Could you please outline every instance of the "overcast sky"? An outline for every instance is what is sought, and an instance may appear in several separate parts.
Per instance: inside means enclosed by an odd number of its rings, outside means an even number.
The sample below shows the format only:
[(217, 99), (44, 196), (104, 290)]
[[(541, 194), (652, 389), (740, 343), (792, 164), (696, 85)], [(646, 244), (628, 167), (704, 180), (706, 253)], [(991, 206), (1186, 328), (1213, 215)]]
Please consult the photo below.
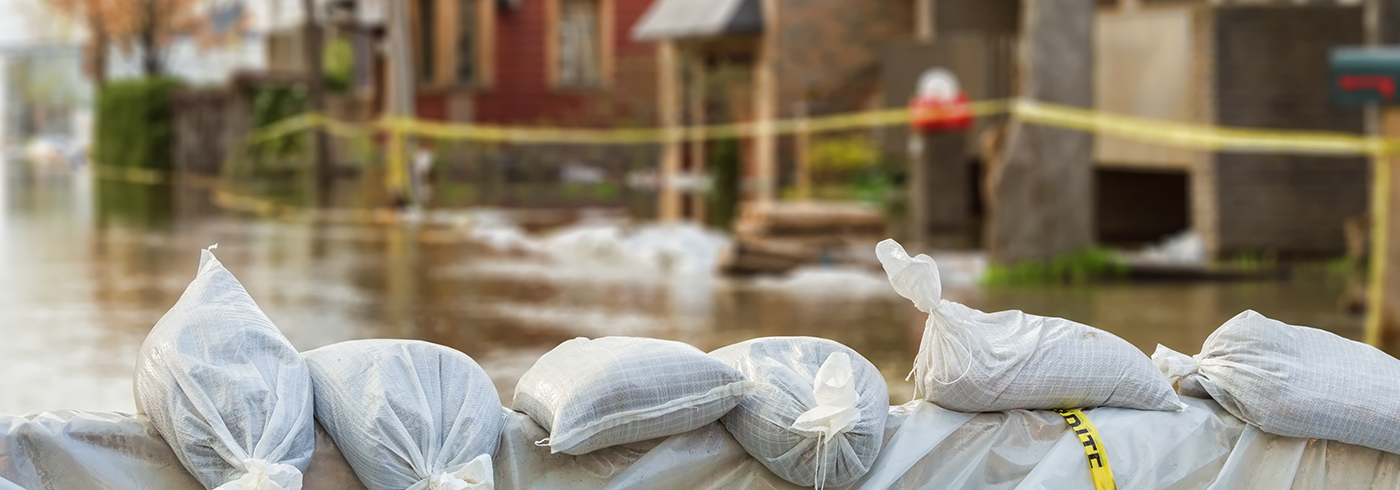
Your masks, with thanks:
[[(47, 11), (42, 0), (0, 0), (0, 48), (42, 40), (75, 40), (81, 37), (80, 27), (55, 16)], [(264, 30), (274, 24), (283, 27), (300, 25), (301, 19), (301, 0), (243, 0), (255, 30)], [(378, 1), (370, 1), (366, 3), (378, 5)], [(315, 0), (320, 3), (326, 0)]]
[(0, 0), (0, 47), (4, 47), (44, 40), (56, 41), (77, 39), (79, 29), (47, 13), (40, 0)]

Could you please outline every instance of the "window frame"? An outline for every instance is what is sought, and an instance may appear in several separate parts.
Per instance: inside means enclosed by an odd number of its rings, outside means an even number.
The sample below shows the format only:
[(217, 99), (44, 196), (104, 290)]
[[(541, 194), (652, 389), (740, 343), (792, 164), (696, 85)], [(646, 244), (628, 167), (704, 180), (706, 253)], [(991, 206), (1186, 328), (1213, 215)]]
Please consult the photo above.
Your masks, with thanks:
[[(490, 90), (494, 81), (494, 55), (496, 0), (429, 0), (434, 7), (433, 18), (429, 20), (433, 29), (432, 64), (432, 76), (425, 79), (421, 77), (424, 56), (422, 27), (424, 21), (415, 1), (410, 3), (412, 10), (414, 53), (416, 64), (415, 76), (420, 76), (415, 85), (422, 89)], [(473, 81), (457, 80), (457, 63), (462, 53), (458, 52), (457, 43), (460, 32), (460, 10), (465, 4), (476, 9), (473, 56), (477, 63)]]
[(613, 82), (614, 53), (616, 40), (614, 29), (614, 0), (595, 0), (597, 7), (599, 54), (599, 82), (591, 85), (564, 84), (560, 79), (558, 42), (561, 0), (545, 0), (545, 37), (544, 41), (546, 82), (548, 87), (557, 92), (585, 92), (611, 89)]

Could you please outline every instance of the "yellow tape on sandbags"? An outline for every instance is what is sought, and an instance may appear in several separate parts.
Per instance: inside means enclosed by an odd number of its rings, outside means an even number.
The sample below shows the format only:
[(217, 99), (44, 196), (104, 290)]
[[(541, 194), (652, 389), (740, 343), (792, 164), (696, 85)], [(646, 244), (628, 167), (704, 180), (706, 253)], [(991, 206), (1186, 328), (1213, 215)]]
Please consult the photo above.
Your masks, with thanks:
[(1116, 484), (1111, 469), (1103, 440), (1097, 429), (1083, 412), (1079, 410), (1054, 410), (1061, 415), (1084, 447), (1095, 490), (1116, 490)]
[[(910, 110), (899, 108), (829, 116), (700, 126), (600, 129), (581, 129), (446, 123), (407, 118), (386, 118), (367, 124), (357, 124), (334, 120), (319, 114), (304, 114), (285, 119), (254, 133), (251, 142), (264, 141), (321, 127), (336, 136), (349, 137), (385, 132), (436, 139), (486, 142), (552, 144), (647, 144), (743, 137), (770, 134), (818, 133), (901, 125), (909, 123)], [(1028, 123), (1065, 128), (1159, 145), (1209, 151), (1338, 155), (1400, 155), (1400, 140), (1337, 132), (1327, 132), (1233, 128), (1121, 115), (1024, 99), (1002, 99), (972, 102), (971, 113), (978, 117), (1006, 114)]]

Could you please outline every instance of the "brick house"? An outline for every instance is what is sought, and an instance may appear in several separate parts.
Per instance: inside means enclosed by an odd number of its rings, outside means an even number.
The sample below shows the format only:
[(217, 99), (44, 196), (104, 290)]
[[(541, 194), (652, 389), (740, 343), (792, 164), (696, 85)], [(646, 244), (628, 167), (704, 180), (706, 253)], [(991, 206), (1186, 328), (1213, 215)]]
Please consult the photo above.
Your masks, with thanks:
[(548, 125), (576, 127), (652, 126), (657, 124), (655, 46), (632, 41), (627, 32), (653, 0), (409, 0), (417, 86), (416, 107), (419, 118), (493, 124)]
[[(627, 33), (653, 0), (405, 0), (412, 57), (414, 115), (420, 119), (478, 124), (584, 128), (651, 127), (658, 125), (656, 46), (633, 41)], [(452, 203), (544, 208), (621, 207), (642, 218), (654, 213), (656, 198), (646, 185), (631, 185), (634, 176), (655, 167), (658, 152), (654, 145), (469, 144), (450, 141), (427, 141), (439, 156), (437, 165), (445, 177), (440, 187), (457, 186), (457, 194), (467, 197)], [(369, 61), (362, 77), (366, 89), (360, 94), (370, 118), (383, 112), (388, 77), (382, 52), (365, 46), (355, 58)], [(370, 29), (368, 46), (387, 36), (386, 29)], [(359, 0), (361, 9), (377, 2)]]

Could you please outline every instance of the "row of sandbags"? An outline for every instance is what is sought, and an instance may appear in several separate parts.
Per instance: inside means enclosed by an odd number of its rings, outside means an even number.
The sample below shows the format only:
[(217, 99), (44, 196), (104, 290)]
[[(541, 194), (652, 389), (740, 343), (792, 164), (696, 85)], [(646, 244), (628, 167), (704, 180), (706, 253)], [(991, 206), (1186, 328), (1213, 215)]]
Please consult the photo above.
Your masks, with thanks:
[[(488, 375), (464, 353), (436, 344), (404, 340), (357, 340), (298, 353), (209, 249), (203, 252), (195, 281), (150, 333), (139, 354), (135, 383), (138, 412), (146, 415), (183, 465), (205, 488), (225, 490), (298, 490), (315, 448), (315, 422), (319, 422), (360, 480), (370, 490), (457, 490), (493, 488), (492, 457), (507, 419)], [(805, 486), (846, 485), (866, 473), (880, 449), (886, 423), (888, 391), (880, 372), (855, 351), (829, 340), (802, 337), (754, 339), (707, 354), (687, 344), (654, 339), (607, 337), (567, 341), (543, 356), (520, 380), (513, 405), (550, 434), (537, 443), (553, 452), (580, 455), (601, 449), (685, 433), (719, 421), (747, 451), (783, 479)]]
[[(298, 490), (314, 447), (313, 421), (319, 421), (369, 490), (491, 488), (492, 456), (505, 420), (488, 376), (467, 356), (449, 348), (416, 341), (356, 340), (298, 354), (209, 250), (205, 250), (196, 279), (143, 345), (136, 373), (136, 402), (185, 466), (208, 489)], [(885, 241), (876, 250), (895, 289), (930, 315), (914, 371), (917, 396), (949, 410), (971, 412), (1108, 406), (1147, 410), (1179, 410), (1184, 406), (1173, 389), (1213, 398), (1237, 417), (1277, 434), (1335, 440), (1400, 453), (1400, 399), (1394, 396), (1400, 362), (1374, 349), (1318, 330), (1289, 326), (1248, 311), (1220, 328), (1195, 358), (1160, 349), (1155, 362), (1115, 335), (1065, 320), (1008, 312), (987, 314), (942, 299), (936, 264), (926, 256), (909, 257), (897, 243)], [(803, 486), (841, 486), (864, 476), (880, 451), (888, 393), (880, 373), (856, 352), (828, 340), (805, 338), (754, 339), (707, 354), (683, 343), (649, 339), (611, 337), (568, 341), (543, 356), (520, 380), (513, 404), (549, 434), (537, 443), (557, 453), (576, 454), (683, 433), (717, 421), (758, 461), (784, 479)]]
[(1160, 345), (1150, 360), (1128, 342), (1104, 331), (1063, 319), (1039, 317), (1016, 311), (985, 313), (941, 298), (941, 284), (936, 263), (926, 255), (911, 257), (896, 241), (886, 240), (877, 245), (877, 254), (895, 290), (929, 315), (913, 374), (917, 396), (949, 409), (969, 412), (1103, 406), (1155, 410), (1179, 410), (1181, 403), (1174, 388), (1189, 396), (1214, 399), (1231, 414), (1267, 432), (1283, 436), (1332, 440), (1400, 454), (1400, 361), (1376, 348), (1318, 329), (1289, 325), (1248, 310), (1229, 320), (1207, 338), (1199, 354), (1190, 357)]

